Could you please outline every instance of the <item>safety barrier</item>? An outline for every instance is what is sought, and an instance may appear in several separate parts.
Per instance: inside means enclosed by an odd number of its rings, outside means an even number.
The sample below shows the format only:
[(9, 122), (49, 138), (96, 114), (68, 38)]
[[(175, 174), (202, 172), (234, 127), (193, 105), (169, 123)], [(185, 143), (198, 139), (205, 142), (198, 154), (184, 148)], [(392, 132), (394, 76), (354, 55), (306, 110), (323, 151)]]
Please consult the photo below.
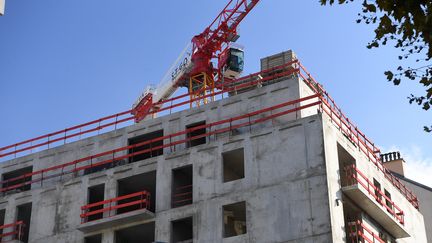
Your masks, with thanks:
[(174, 192), (172, 196), (172, 202), (171, 200), (172, 207), (176, 207), (185, 205), (190, 204), (192, 203), (193, 195), (193, 190), (192, 192), (193, 186), (191, 185), (184, 185), (186, 186), (181, 186), (174, 188)]
[[(417, 197), (397, 178), (387, 169), (383, 165), (380, 159), (380, 151), (371, 140), (355, 126), (336, 104), (334, 100), (312, 76), (300, 62), (299, 60), (294, 60), (285, 64), (245, 76), (235, 80), (227, 80), (225, 84), (218, 86), (220, 90), (194, 99), (187, 99), (191, 96), (189, 93), (181, 95), (155, 103), (148, 113), (151, 115), (166, 111), (170, 112), (174, 109), (186, 106), (189, 108), (191, 104), (199, 99), (203, 99), (220, 95), (238, 90), (256, 86), (280, 78), (296, 75), (302, 79), (319, 97), (321, 101), (320, 108), (322, 112), (327, 114), (342, 133), (347, 136), (350, 141), (362, 151), (366, 156), (384, 175), (407, 199), (415, 208), (419, 209), (419, 203)], [(12, 145), (0, 148), (0, 158), (10, 156), (16, 156), (26, 151), (45, 146), (49, 149), (50, 144), (61, 142), (66, 143), (68, 139), (90, 133), (100, 131), (103, 129), (116, 129), (125, 123), (134, 119), (134, 116), (126, 116), (132, 111), (126, 111), (120, 113), (66, 129), (53, 133), (28, 140)], [(90, 128), (88, 127), (97, 125), (97, 127)], [(32, 143), (39, 141), (36, 145)], [(63, 135), (55, 138), (53, 137)]]
[[(81, 139), (85, 136), (95, 135), (95, 133), (112, 131), (124, 127), (128, 124), (132, 124), (131, 122), (135, 117), (131, 115), (132, 110), (126, 111), (78, 125), (61, 130), (0, 148), (0, 158), (10, 159), (25, 155), (24, 151), (31, 153), (36, 149), (42, 150), (61, 145)], [(147, 115), (152, 115), (166, 111), (170, 113), (175, 109), (184, 108), (190, 108), (190, 104), (200, 99), (208, 98), (212, 96), (222, 96), (227, 93), (239, 89), (256, 86), (259, 83), (264, 83), (278, 78), (287, 77), (299, 71), (291, 67), (299, 61), (292, 61), (292, 62), (275, 67), (248, 75), (237, 80), (227, 81), (227, 85), (221, 86), (219, 91), (202, 96), (198, 98), (190, 99), (190, 93), (188, 93), (164, 100), (153, 104)], [(240, 85), (232, 86), (228, 85), (233, 83), (244, 82)], [(243, 81), (248, 80), (247, 82)]]
[(382, 164), (380, 156), (380, 151), (371, 140), (367, 138), (365, 134), (360, 131), (357, 126), (353, 124), (347, 116), (345, 116), (341, 109), (337, 105), (332, 97), (324, 89), (322, 85), (318, 83), (300, 62), (298, 62), (300, 72), (299, 75), (303, 80), (314, 92), (319, 94), (322, 101), (322, 112), (327, 114), (333, 122), (340, 130), (359, 150), (363, 152), (370, 161), (382, 172), (386, 179), (390, 181), (406, 198), (416, 209), (419, 209), (419, 201), (412, 191), (409, 189)]
[(348, 222), (348, 241), (346, 242), (357, 243), (363, 242), (372, 243), (385, 243), (387, 242), (382, 239), (375, 233), (366, 226), (364, 225), (362, 221), (358, 220), (356, 221)]
[(113, 128), (113, 130), (117, 129), (119, 125), (134, 119), (135, 118), (129, 115), (131, 111), (126, 111), (105, 117), (82, 124), (71, 127), (24, 141), (0, 148), (0, 158), (4, 157), (24, 155), (23, 152), (30, 151), (30, 153), (35, 149), (48, 149), (56, 146), (63, 145), (69, 142), (76, 141), (72, 138), (81, 139), (83, 135), (90, 134), (95, 132), (99, 132), (105, 129)]
[[(257, 111), (211, 123), (191, 128), (178, 132), (153, 139), (132, 145), (126, 146), (79, 159), (63, 164), (51, 167), (6, 180), (0, 182), (3, 188), (0, 188), (0, 192), (7, 192), (28, 185), (36, 183), (43, 183), (44, 180), (60, 177), (60, 180), (64, 175), (73, 174), (92, 168), (105, 165), (157, 150), (169, 147), (171, 151), (175, 151), (177, 145), (186, 143), (186, 142), (205, 137), (215, 136), (219, 134), (226, 133), (244, 127), (250, 127), (253, 125), (265, 122), (306, 108), (315, 107), (319, 108), (320, 101), (315, 101), (319, 96), (316, 94), (303, 98), (286, 102), (266, 108)], [(199, 130), (204, 128), (208, 131), (204, 134), (188, 137), (187, 135), (194, 131)], [(149, 144), (150, 148), (130, 153), (129, 152), (131, 149), (141, 147)], [(150, 145), (158, 141), (163, 141), (162, 145), (154, 147)], [(308, 104), (298, 105), (302, 102), (313, 102)], [(93, 162), (98, 159), (103, 160), (98, 162)], [(24, 181), (16, 184), (16, 181)], [(15, 184), (10, 186), (4, 186), (9, 184)], [(124, 154), (120, 152), (126, 152), (129, 154)]]
[(23, 221), (17, 221), (17, 222), (0, 226), (0, 231), (2, 232), (0, 235), (0, 241), (3, 242), (7, 242), (15, 240), (21, 241), (23, 239), (23, 235), (24, 229), (25, 226)]
[[(134, 206), (133, 210), (145, 209), (149, 210), (151, 204), (150, 197), (150, 193), (146, 191), (141, 191), (143, 192), (139, 192), (123, 196), (94, 203), (86, 205), (81, 207), (82, 213), (80, 215), (81, 219), (81, 223), (85, 223), (90, 221), (89, 217), (97, 215), (101, 215), (101, 218), (106, 218), (114, 216), (119, 214), (118, 211), (120, 209), (124, 209), (129, 208)], [(127, 202), (121, 202), (126, 201)]]
[(368, 194), (370, 195), (384, 208), (399, 222), (404, 226), (404, 212), (379, 188), (376, 187), (373, 182), (368, 179), (366, 175), (361, 172), (355, 165), (350, 165), (343, 168), (345, 169), (346, 177), (348, 181), (348, 185), (356, 185), (360, 184), (363, 188), (367, 190)]

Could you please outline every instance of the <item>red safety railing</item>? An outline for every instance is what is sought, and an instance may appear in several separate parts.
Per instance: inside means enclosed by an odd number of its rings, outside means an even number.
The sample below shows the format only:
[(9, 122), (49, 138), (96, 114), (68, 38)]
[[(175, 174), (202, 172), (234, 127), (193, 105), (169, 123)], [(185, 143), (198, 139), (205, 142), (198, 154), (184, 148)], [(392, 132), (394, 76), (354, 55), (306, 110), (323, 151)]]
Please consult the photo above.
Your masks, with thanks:
[[(11, 186), (0, 188), (0, 192), (7, 192), (21, 187), (27, 185), (38, 183), (42, 184), (44, 180), (59, 177), (61, 178), (68, 174), (76, 174), (80, 171), (109, 164), (142, 154), (169, 147), (171, 151), (175, 151), (177, 145), (184, 144), (190, 141), (204, 137), (208, 137), (213, 136), (217, 138), (218, 134), (226, 133), (244, 127), (249, 127), (250, 131), (253, 125), (272, 120), (279, 117), (311, 107), (315, 107), (319, 108), (320, 101), (315, 101), (319, 95), (315, 94), (310, 96), (295, 100), (286, 102), (246, 114), (199, 126), (139, 143), (115, 149), (79, 159), (66, 163), (30, 173), (25, 174), (21, 176), (6, 180), (0, 182), (2, 186), (17, 181), (25, 181)], [(191, 132), (205, 128), (207, 133), (188, 137), (187, 134), (193, 133)], [(149, 144), (150, 148), (134, 152), (129, 153), (130, 149), (138, 148)], [(153, 147), (150, 145), (163, 140), (163, 145)], [(298, 105), (302, 102), (312, 102), (308, 104)]]
[(299, 68), (299, 75), (308, 86), (316, 93), (321, 94), (322, 106), (322, 111), (327, 114), (339, 129), (358, 149), (364, 153), (369, 160), (373, 162), (376, 167), (384, 174), (385, 178), (389, 180), (406, 198), (416, 209), (419, 209), (419, 201), (412, 191), (410, 190), (383, 165), (380, 158), (380, 151), (370, 139), (366, 137), (366, 135), (359, 130), (357, 126), (353, 124), (347, 116), (345, 116), (341, 109), (337, 105), (332, 97), (324, 90), (323, 86), (316, 81), (300, 62), (298, 62)]
[(348, 222), (348, 241), (346, 242), (357, 243), (365, 243), (363, 242), (372, 243), (386, 243), (386, 242), (370, 229), (361, 221), (357, 220), (358, 221)]
[(31, 152), (35, 149), (48, 149), (57, 146), (66, 144), (68, 142), (77, 141), (72, 138), (81, 139), (83, 135), (90, 134), (106, 129), (113, 128), (114, 130), (118, 128), (118, 125), (134, 119), (130, 114), (131, 111), (126, 111), (105, 117), (82, 124), (74, 126), (61, 130), (17, 143), (0, 148), (0, 158), (4, 157), (24, 155), (23, 152), (29, 151)]
[[(44, 150), (83, 138), (83, 136), (90, 136), (101, 131), (106, 132), (118, 129), (126, 126), (131, 121), (135, 119), (131, 114), (132, 110), (128, 110), (123, 112), (71, 127), (51, 133), (30, 139), (0, 148), (0, 158), (14, 158), (25, 155), (24, 151), (32, 153), (34, 149)], [(192, 103), (198, 100), (208, 98), (212, 96), (219, 96), (236, 90), (255, 86), (259, 83), (264, 83), (279, 78), (289, 76), (299, 71), (292, 67), (299, 61), (292, 61), (292, 62), (245, 76), (237, 80), (227, 81), (226, 85), (219, 87), (221, 90), (194, 99), (190, 99), (190, 93), (181, 95), (155, 103), (149, 112), (149, 116), (165, 111), (171, 113), (174, 109), (178, 109), (182, 107), (188, 109)], [(244, 82), (235, 86), (229, 84)]]
[[(377, 168), (382, 171), (384, 175), (407, 199), (415, 208), (419, 209), (419, 203), (417, 197), (397, 178), (388, 170), (381, 163), (379, 155), (380, 151), (371, 140), (366, 137), (344, 114), (336, 104), (334, 100), (312, 76), (298, 60), (294, 60), (285, 64), (242, 77), (235, 80), (228, 80), (222, 85), (218, 85), (219, 91), (197, 98), (189, 99), (190, 95), (189, 93), (177, 96), (154, 104), (150, 110), (149, 115), (166, 111), (170, 112), (174, 109), (183, 107), (189, 108), (190, 104), (198, 100), (214, 96), (222, 96), (226, 93), (248, 88), (280, 78), (287, 77), (291, 75), (297, 75), (319, 96), (322, 103), (321, 108), (322, 112), (327, 114), (338, 128), (354, 145), (358, 147)], [(134, 117), (129, 115), (130, 111), (120, 113), (59, 131), (1, 148), (0, 149), (0, 158), (10, 156), (22, 155), (23, 152), (46, 146), (47, 148), (56, 143), (60, 143), (64, 144), (76, 137), (81, 138), (82, 135), (89, 134), (103, 130), (119, 128), (119, 124), (123, 124), (134, 119)]]
[(192, 204), (193, 198), (193, 185), (187, 185), (183, 186), (176, 187), (173, 189), (172, 200), (172, 207), (177, 207), (189, 204)]
[(122, 209), (125, 209), (133, 207), (131, 211), (143, 209), (149, 210), (151, 204), (150, 197), (150, 193), (146, 191), (141, 191), (143, 192), (139, 192), (111, 199), (86, 205), (81, 207), (82, 212), (80, 215), (83, 224), (84, 223), (89, 222), (89, 217), (97, 215), (101, 215), (101, 218), (106, 218), (121, 214), (117, 212)]
[(344, 168), (347, 181), (349, 185), (356, 185), (360, 184), (363, 188), (367, 190), (368, 194), (371, 196), (384, 208), (399, 222), (404, 226), (404, 214), (403, 210), (394, 203), (391, 198), (390, 198), (379, 188), (374, 185), (373, 181), (370, 181), (367, 176), (360, 171), (355, 165), (349, 165)]
[(0, 242), (7, 242), (17, 240), (21, 241), (23, 239), (23, 235), (24, 229), (25, 226), (23, 221), (17, 221), (17, 222), (0, 226), (0, 231), (2, 232), (0, 235)]

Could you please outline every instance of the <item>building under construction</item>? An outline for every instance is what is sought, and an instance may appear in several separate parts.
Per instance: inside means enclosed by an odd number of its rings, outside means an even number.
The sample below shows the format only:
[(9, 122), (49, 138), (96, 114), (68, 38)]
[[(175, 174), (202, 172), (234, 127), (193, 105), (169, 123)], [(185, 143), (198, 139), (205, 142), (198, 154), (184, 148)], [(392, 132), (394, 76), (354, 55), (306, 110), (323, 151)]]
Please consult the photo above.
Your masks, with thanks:
[[(231, 44), (238, 39), (237, 26), (260, 0), (231, 0), (210, 26), (194, 38), (158, 86), (146, 89), (130, 110), (0, 148), (1, 167), (0, 230), (1, 242), (62, 243), (82, 243), (223, 242), (227, 243), (244, 242), (266, 243), (271, 242), (427, 242), (424, 219), (418, 198), (401, 180), (405, 180), (385, 167), (380, 151), (343, 113), (326, 91), (310, 74), (291, 50), (261, 59), (261, 71), (240, 78), (243, 67), (243, 48)], [(180, 87), (187, 87), (188, 91), (182, 95), (175, 92)]]
[[(3, 157), (18, 156), (2, 163), (2, 197), (0, 203), (0, 217), (3, 241), (16, 239), (25, 242), (83, 242), (87, 243), (160, 242), (427, 242), (424, 223), (416, 196), (382, 165), (377, 147), (341, 112), (332, 99), (304, 68), (291, 51), (261, 59), (262, 71), (239, 79), (227, 86), (216, 101), (190, 109), (170, 113), (169, 111), (185, 103), (182, 96), (166, 100), (166, 105), (156, 111), (162, 115), (131, 125), (127, 122), (134, 118), (126, 114), (119, 114), (17, 144), (2, 151)], [(28, 154), (41, 146), (48, 149)], [(86, 135), (100, 131), (100, 135)]]

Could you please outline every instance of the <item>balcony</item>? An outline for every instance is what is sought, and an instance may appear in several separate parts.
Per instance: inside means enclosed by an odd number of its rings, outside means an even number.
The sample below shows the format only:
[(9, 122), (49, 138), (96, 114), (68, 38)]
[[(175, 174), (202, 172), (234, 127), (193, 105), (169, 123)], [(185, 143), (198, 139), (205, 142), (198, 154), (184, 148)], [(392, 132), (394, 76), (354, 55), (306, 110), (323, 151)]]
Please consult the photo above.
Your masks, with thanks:
[(23, 238), (24, 232), (24, 228), (25, 226), (23, 221), (19, 221), (14, 223), (0, 226), (0, 242), (21, 242)]
[[(86, 233), (130, 223), (154, 218), (154, 213), (150, 211), (150, 193), (144, 191), (135, 193), (87, 205), (81, 207), (82, 214), (80, 215), (82, 222), (78, 229), (83, 232)], [(98, 215), (101, 217), (93, 217)]]
[(375, 186), (371, 180), (370, 180), (360, 171), (353, 165), (345, 167), (345, 176), (343, 183), (342, 191), (350, 198), (361, 208), (372, 217), (386, 230), (392, 235), (397, 238), (409, 237), (409, 235), (404, 228), (404, 213), (390, 198), (385, 195), (385, 193)]
[(347, 242), (351, 242), (355, 243), (359, 242), (376, 243), (385, 243), (387, 242), (382, 239), (381, 239), (377, 233), (375, 233), (364, 224), (361, 220), (356, 220), (358, 221), (353, 221), (348, 223), (348, 227)]

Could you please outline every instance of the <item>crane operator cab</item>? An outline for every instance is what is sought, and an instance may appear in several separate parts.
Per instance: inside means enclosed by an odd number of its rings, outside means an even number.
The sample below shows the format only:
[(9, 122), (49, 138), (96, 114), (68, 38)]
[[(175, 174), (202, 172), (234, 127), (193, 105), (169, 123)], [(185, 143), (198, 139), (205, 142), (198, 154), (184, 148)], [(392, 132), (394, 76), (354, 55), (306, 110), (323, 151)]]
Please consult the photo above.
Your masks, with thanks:
[(238, 78), (243, 71), (244, 65), (244, 52), (242, 48), (236, 47), (229, 47), (221, 54), (220, 58), (220, 62), (219, 62), (223, 69), (223, 75), (225, 78), (234, 79)]

